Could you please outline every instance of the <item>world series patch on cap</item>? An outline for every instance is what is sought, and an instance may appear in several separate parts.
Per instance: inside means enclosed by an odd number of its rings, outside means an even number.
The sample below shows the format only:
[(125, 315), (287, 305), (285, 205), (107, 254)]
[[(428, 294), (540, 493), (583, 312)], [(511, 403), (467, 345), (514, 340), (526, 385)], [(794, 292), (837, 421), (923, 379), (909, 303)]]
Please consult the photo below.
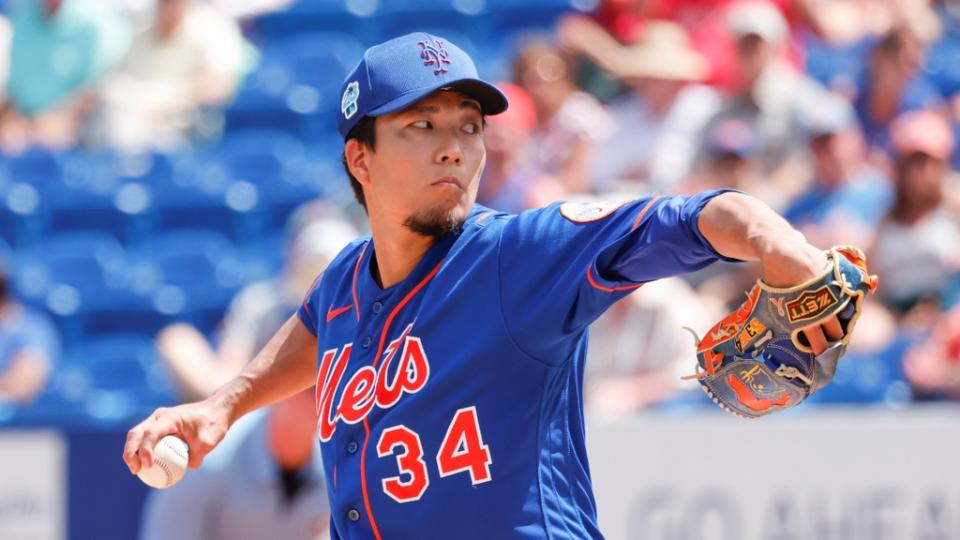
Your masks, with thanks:
[(461, 92), (479, 101), (483, 115), (496, 115), (506, 110), (508, 103), (503, 93), (492, 84), (481, 79), (472, 60), (463, 50), (442, 37), (420, 32), (404, 35), (368, 49), (359, 63), (346, 78), (342, 86), (338, 124), (338, 132), (345, 137), (362, 118), (368, 116), (376, 117), (400, 111), (435, 91), (448, 89)]

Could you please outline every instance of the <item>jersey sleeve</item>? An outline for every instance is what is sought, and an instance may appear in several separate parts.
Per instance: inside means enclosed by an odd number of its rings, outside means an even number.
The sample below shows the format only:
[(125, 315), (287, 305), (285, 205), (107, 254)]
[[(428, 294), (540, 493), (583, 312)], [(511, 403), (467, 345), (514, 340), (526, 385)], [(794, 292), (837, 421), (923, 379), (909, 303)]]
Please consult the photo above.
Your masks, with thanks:
[(303, 325), (316, 337), (318, 333), (318, 324), (320, 320), (318, 315), (319, 311), (318, 307), (319, 285), (323, 276), (322, 272), (315, 280), (308, 290), (302, 303), (298, 309), (297, 313)]
[(719, 255), (703, 236), (697, 224), (700, 213), (709, 200), (727, 190), (714, 190), (687, 197), (656, 197), (611, 204), (583, 203), (565, 203), (523, 213), (506, 225), (501, 240), (499, 263), (501, 302), (505, 324), (516, 344), (530, 356), (550, 364), (562, 362), (572, 350), (584, 329), (616, 301), (647, 282), (700, 269), (718, 260), (734, 261)]

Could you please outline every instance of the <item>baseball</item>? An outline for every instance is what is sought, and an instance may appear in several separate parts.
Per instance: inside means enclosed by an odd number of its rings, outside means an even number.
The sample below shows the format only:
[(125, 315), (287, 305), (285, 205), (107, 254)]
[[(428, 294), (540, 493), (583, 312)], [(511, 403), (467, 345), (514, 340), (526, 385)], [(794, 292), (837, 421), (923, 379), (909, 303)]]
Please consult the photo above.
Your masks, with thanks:
[(161, 489), (167, 488), (175, 484), (184, 476), (188, 462), (188, 447), (184, 441), (174, 435), (167, 435), (159, 440), (153, 452), (153, 462), (151, 466), (139, 470), (138, 477), (146, 484), (154, 488)]

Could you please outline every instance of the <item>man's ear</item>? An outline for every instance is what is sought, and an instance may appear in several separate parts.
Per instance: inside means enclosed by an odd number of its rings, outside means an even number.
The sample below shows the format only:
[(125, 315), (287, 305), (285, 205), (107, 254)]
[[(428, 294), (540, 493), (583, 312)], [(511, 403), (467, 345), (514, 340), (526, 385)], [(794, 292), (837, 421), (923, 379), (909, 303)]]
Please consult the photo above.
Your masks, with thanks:
[(347, 165), (351, 173), (361, 185), (366, 186), (370, 184), (369, 171), (366, 160), (369, 154), (370, 149), (356, 139), (350, 139), (345, 143), (344, 152)]

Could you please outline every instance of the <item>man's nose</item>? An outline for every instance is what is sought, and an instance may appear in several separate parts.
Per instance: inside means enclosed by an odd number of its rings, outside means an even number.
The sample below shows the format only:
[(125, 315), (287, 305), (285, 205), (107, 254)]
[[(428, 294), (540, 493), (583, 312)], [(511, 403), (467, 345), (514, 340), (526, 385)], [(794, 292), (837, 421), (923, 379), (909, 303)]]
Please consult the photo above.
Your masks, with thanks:
[(456, 137), (452, 137), (444, 143), (437, 153), (437, 159), (438, 163), (449, 164), (451, 163), (459, 165), (462, 161), (463, 156), (461, 146)]

